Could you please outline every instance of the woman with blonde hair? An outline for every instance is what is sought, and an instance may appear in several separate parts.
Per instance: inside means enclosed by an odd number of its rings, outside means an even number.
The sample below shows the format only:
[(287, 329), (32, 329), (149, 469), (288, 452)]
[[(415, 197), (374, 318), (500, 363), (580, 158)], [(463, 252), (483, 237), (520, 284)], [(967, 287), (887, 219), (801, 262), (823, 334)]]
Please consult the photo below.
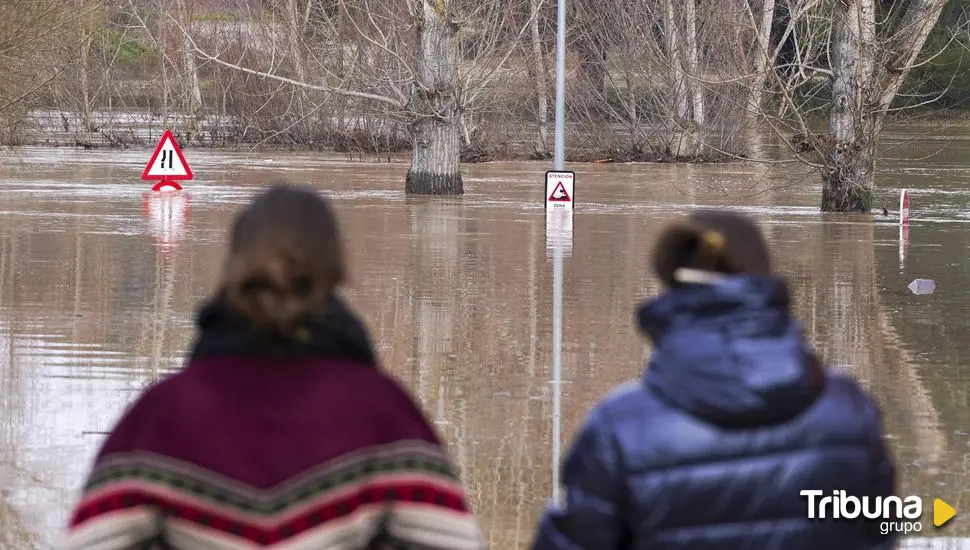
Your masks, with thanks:
[(222, 284), (198, 315), (199, 334), (186, 368), (145, 391), (114, 428), (98, 454), (62, 546), (67, 549), (96, 548), (102, 550), (156, 547), (182, 549), (277, 547), (293, 549), (415, 548), (428, 549), (480, 549), (484, 544), (455, 469), (436, 434), (405, 390), (378, 366), (366, 329), (335, 293), (345, 277), (345, 263), (337, 221), (328, 203), (312, 190), (280, 185), (260, 195), (236, 218)]

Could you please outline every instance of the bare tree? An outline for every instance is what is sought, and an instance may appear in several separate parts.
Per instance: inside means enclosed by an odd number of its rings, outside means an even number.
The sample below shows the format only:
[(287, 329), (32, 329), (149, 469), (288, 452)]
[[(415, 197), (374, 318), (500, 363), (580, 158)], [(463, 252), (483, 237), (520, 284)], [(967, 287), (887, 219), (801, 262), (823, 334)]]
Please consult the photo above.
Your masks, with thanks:
[(755, 10), (749, 1), (744, 3), (745, 13), (748, 17), (756, 38), (752, 55), (754, 59), (752, 65), (753, 69), (747, 91), (747, 98), (745, 102), (746, 113), (749, 119), (756, 119), (761, 115), (766, 95), (766, 83), (773, 60), (778, 56), (772, 52), (770, 41), (776, 2), (772, 0), (761, 0), (760, 5)]
[[(801, 131), (792, 141), (797, 153), (815, 152), (817, 160), (802, 158), (820, 169), (823, 183), (821, 211), (868, 212), (872, 204), (877, 139), (899, 90), (916, 61), (948, 0), (913, 0), (894, 2), (887, 7), (872, 0), (839, 0), (830, 7), (817, 0), (788, 0), (790, 20), (784, 37), (796, 43), (794, 58), (777, 72), (777, 82), (782, 109)], [(817, 93), (831, 93), (831, 100), (822, 104), (828, 108), (828, 128), (825, 136), (814, 136), (808, 128), (820, 102), (812, 100)], [(817, 22), (831, 20), (832, 29), (826, 29)], [(832, 36), (831, 44), (824, 40), (830, 32)]]
[[(287, 0), (279, 7), (284, 15), (283, 22), (260, 30), (269, 33), (266, 39), (273, 53), (277, 32), (285, 36), (286, 51), (293, 60), (293, 76), (286, 76), (273, 57), (260, 56), (244, 47), (245, 53), (263, 67), (252, 68), (219, 52), (213, 53), (201, 47), (184, 26), (179, 26), (198, 55), (210, 62), (297, 89), (321, 94), (313, 109), (323, 115), (334, 98), (354, 99), (363, 119), (376, 105), (384, 119), (407, 117), (413, 148), (412, 165), (405, 179), (405, 192), (420, 194), (461, 194), (463, 190), (460, 168), (460, 98), (455, 31), (451, 0), (438, 0), (432, 4), (422, 0), (414, 0), (407, 5), (415, 47), (411, 52), (400, 35), (395, 35), (389, 22), (402, 20), (394, 5), (365, 0), (356, 3), (340, 0), (340, 11), (353, 29), (356, 40), (350, 44), (343, 43), (336, 34), (339, 30), (328, 13), (317, 27), (315, 40), (306, 43), (304, 23), (309, 17), (300, 17), (300, 12), (311, 14), (315, 3), (309, 1), (301, 11), (296, 0)], [(356, 62), (353, 70), (335, 74), (330, 59), (335, 49), (339, 49), (338, 59), (343, 60), (348, 46)], [(301, 113), (301, 120), (310, 115)]]
[[(182, 73), (184, 104), (183, 110), (192, 124), (202, 115), (203, 97), (200, 78), (194, 50), (184, 34), (182, 34), (179, 46), (182, 63)], [(185, 0), (175, 0), (174, 12), (177, 19), (185, 27), (191, 27), (192, 16), (191, 4)]]
[(434, 0), (434, 6), (427, 0), (413, 0), (408, 4), (415, 22), (418, 51), (415, 61), (415, 75), (410, 98), (410, 107), (413, 111), (413, 151), (412, 164), (406, 178), (405, 191), (409, 193), (461, 195), (464, 191), (460, 169), (459, 101), (458, 55), (451, 0)]
[[(586, 123), (603, 128), (595, 139), (612, 141), (613, 145), (604, 153), (610, 160), (714, 160), (745, 158), (747, 149), (742, 132), (746, 100), (742, 85), (750, 76), (754, 53), (753, 48), (742, 49), (740, 42), (754, 42), (754, 34), (747, 27), (735, 23), (744, 12), (747, 0), (674, 2), (670, 0), (634, 2), (627, 0), (606, 0), (597, 12), (595, 26), (606, 29), (610, 39), (605, 56), (607, 60), (606, 84), (598, 101), (592, 102), (600, 107), (586, 112)], [(613, 131), (616, 124), (622, 126), (623, 138)], [(582, 106), (582, 100), (573, 101), (572, 109)], [(604, 114), (603, 120), (597, 120), (598, 112)]]
[(37, 105), (41, 93), (70, 63), (79, 50), (83, 52), (85, 41), (82, 33), (75, 32), (75, 25), (82, 27), (90, 14), (99, 7), (100, 2), (80, 0), (65, 2), (54, 0), (30, 0), (19, 2), (0, 2), (0, 74), (5, 75), (0, 85), (0, 135), (5, 134), (4, 141), (14, 141), (20, 128), (28, 123), (27, 116), (31, 108)]
[(539, 29), (540, 13), (543, 0), (530, 0), (529, 4), (531, 15), (529, 28), (530, 36), (531, 71), (536, 82), (538, 137), (536, 151), (538, 158), (549, 158), (549, 133), (548, 129), (549, 97), (548, 85), (549, 77), (544, 49)]
[[(194, 143), (242, 143), (328, 150), (382, 158), (409, 151), (413, 162), (404, 179), (408, 193), (462, 194), (460, 162), (520, 156), (548, 158), (552, 52), (555, 32), (555, 8), (548, 0), (205, 0), (126, 0), (121, 6), (102, 0), (0, 2), (0, 16), (15, 24), (0, 27), (0, 68), (12, 76), (0, 85), (0, 118), (19, 128), (39, 106), (50, 106), (76, 134), (101, 132), (110, 146), (127, 142), (103, 127), (116, 115), (148, 125), (148, 140), (156, 120)], [(716, 161), (749, 158), (778, 163), (758, 148), (765, 124), (781, 135), (799, 132), (791, 145), (802, 162), (823, 172), (825, 210), (865, 210), (871, 201), (875, 139), (947, 0), (682, 0), (577, 0), (569, 5), (567, 110), (570, 160)], [(822, 117), (829, 121), (824, 137), (810, 133)], [(83, 12), (89, 15), (65, 32), (63, 22)], [(17, 32), (32, 26), (45, 32)]]

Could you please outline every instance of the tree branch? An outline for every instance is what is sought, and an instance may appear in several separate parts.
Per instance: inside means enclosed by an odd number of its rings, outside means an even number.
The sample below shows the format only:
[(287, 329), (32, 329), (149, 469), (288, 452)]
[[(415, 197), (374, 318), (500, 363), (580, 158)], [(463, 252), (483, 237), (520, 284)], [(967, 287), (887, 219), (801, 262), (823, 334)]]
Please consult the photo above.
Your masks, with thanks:
[(168, 17), (185, 36), (197, 54), (201, 57), (222, 66), (248, 74), (277, 81), (310, 90), (320, 91), (346, 97), (370, 100), (392, 106), (398, 109), (402, 109), (406, 106), (401, 101), (381, 95), (338, 88), (322, 85), (310, 84), (274, 74), (245, 67), (235, 63), (228, 62), (210, 54), (199, 47), (191, 36), (175, 19), (168, 15)]

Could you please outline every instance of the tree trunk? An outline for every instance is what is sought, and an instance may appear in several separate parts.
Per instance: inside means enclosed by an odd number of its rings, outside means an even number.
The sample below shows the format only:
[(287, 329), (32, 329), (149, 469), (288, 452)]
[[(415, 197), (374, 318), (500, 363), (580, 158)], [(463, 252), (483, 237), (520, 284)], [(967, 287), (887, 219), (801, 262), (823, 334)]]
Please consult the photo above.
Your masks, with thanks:
[(699, 75), (698, 44), (696, 30), (697, 23), (696, 0), (688, 0), (683, 3), (683, 17), (685, 30), (684, 45), (686, 49), (687, 65), (686, 69), (687, 77), (687, 83), (691, 99), (692, 121), (695, 125), (694, 131), (699, 131), (706, 121), (703, 90), (698, 79)]
[[(182, 56), (185, 74), (186, 113), (189, 117), (190, 125), (194, 123), (202, 113), (203, 99), (198, 69), (193, 45), (188, 34), (182, 33)], [(177, 0), (178, 15), (183, 26), (187, 29), (191, 20), (184, 0)]]
[(674, 6), (675, 0), (664, 0), (664, 42), (669, 68), (668, 95), (670, 107), (670, 121), (669, 126), (672, 133), (667, 152), (675, 157), (685, 156), (690, 148), (685, 133), (690, 113), (689, 92), (683, 68), (682, 55), (682, 46)]
[(417, 1), (414, 15), (421, 17), (417, 29), (418, 53), (415, 73), (417, 81), (413, 85), (410, 103), (415, 119), (412, 125), (413, 145), (412, 164), (406, 176), (405, 192), (410, 194), (463, 195), (463, 184), (460, 168), (460, 148), (458, 96), (457, 49), (454, 26), (449, 20), (449, 0), (436, 0), (435, 7), (422, 0)]
[(81, 88), (81, 124), (82, 128), (81, 132), (91, 132), (93, 127), (92, 106), (91, 94), (89, 77), (90, 65), (90, 50), (93, 39), (93, 35), (85, 30), (82, 42), (80, 55), (81, 59), (80, 68), (80, 80), (79, 84)]
[(873, 186), (875, 125), (876, 114), (872, 108), (872, 91), (875, 63), (875, 17), (873, 0), (849, 0), (838, 3), (835, 34), (832, 45), (833, 103), (830, 114), (828, 139), (823, 154), (823, 184), (821, 210), (840, 212), (866, 212), (870, 210)]
[(165, 33), (165, 27), (164, 22), (159, 22), (160, 32), (160, 46), (159, 50), (162, 79), (162, 104), (163, 130), (169, 128), (169, 107), (170, 85), (167, 70)]
[(539, 28), (539, 0), (530, 0), (530, 13), (532, 17), (530, 25), (532, 53), (533, 61), (532, 66), (536, 83), (538, 98), (538, 134), (539, 138), (537, 148), (539, 153), (547, 154), (549, 149), (548, 132), (548, 84), (547, 80), (548, 74), (542, 49)]
[(772, 53), (770, 49), (771, 32), (775, 7), (775, 0), (762, 0), (760, 11), (753, 13), (756, 51), (754, 52), (753, 73), (751, 83), (746, 91), (747, 96), (746, 103), (746, 115), (752, 120), (759, 118), (762, 112), (762, 106), (765, 94), (765, 84), (771, 62)]
[(821, 211), (870, 212), (874, 185), (875, 143), (890, 105), (948, 0), (915, 0), (909, 5), (898, 29), (888, 41), (887, 47), (876, 44), (874, 0), (844, 0), (838, 4), (836, 32), (832, 47), (833, 89), (833, 103), (830, 117), (828, 138), (823, 151), (823, 185)]
[(305, 64), (302, 52), (300, 35), (302, 30), (300, 13), (297, 0), (287, 0), (285, 5), (287, 32), (287, 48), (293, 64), (293, 68), (297, 82), (307, 82)]
[[(303, 33), (302, 19), (297, 0), (286, 0), (285, 8), (287, 51), (291, 60), (296, 80), (304, 83), (308, 82), (301, 37)], [(306, 118), (307, 110), (307, 91), (302, 87), (295, 90), (295, 113), (290, 112), (295, 124), (299, 129), (301, 140), (311, 141), (312, 126)]]
[(876, 77), (880, 79), (877, 98), (878, 116), (876, 131), (880, 130), (885, 114), (925, 43), (926, 39), (937, 23), (941, 13), (949, 0), (913, 0), (908, 6), (898, 31), (894, 34), (876, 68)]
[(745, 92), (745, 128), (747, 147), (750, 156), (754, 158), (763, 158), (761, 142), (762, 135), (756, 129), (763, 113), (764, 98), (766, 94), (766, 84), (768, 73), (772, 60), (772, 52), (770, 51), (771, 33), (774, 16), (775, 0), (762, 0), (760, 11), (753, 13), (749, 12), (754, 26), (756, 51), (754, 52), (753, 75)]

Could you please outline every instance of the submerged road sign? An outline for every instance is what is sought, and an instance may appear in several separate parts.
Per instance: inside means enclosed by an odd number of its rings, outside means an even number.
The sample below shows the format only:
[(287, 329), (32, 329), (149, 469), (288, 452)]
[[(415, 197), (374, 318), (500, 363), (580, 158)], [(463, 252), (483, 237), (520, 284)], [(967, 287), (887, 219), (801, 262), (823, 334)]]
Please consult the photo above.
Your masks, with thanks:
[(546, 241), (548, 250), (560, 250), (567, 256), (571, 254), (573, 237), (573, 208), (575, 201), (574, 193), (575, 189), (575, 174), (570, 171), (549, 171), (545, 173)]
[(575, 202), (574, 195), (575, 174), (571, 171), (547, 171), (545, 175), (546, 185), (545, 184), (546, 209), (554, 208), (572, 211)]
[(174, 190), (182, 190), (177, 180), (193, 180), (193, 174), (170, 130), (166, 130), (157, 145), (151, 158), (143, 170), (142, 179), (147, 181), (158, 180), (157, 184), (151, 190), (160, 191), (167, 188)]

